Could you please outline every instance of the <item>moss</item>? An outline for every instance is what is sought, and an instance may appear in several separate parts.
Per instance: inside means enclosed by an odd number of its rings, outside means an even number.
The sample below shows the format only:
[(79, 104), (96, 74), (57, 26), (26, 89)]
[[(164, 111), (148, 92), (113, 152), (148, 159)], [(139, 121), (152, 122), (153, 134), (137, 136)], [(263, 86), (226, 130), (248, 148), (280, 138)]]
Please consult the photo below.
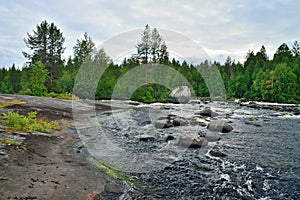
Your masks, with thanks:
[(105, 171), (109, 176), (119, 180), (124, 181), (128, 183), (133, 184), (135, 180), (131, 179), (123, 173), (108, 166), (102, 163), (94, 158), (89, 158), (89, 160), (92, 164)]
[(0, 138), (0, 142), (7, 145), (15, 146), (19, 146), (21, 144), (19, 142), (10, 140), (7, 138)]
[(3, 108), (12, 106), (17, 105), (27, 104), (25, 103), (27, 102), (16, 100), (10, 101), (6, 101), (0, 100), (0, 109)]

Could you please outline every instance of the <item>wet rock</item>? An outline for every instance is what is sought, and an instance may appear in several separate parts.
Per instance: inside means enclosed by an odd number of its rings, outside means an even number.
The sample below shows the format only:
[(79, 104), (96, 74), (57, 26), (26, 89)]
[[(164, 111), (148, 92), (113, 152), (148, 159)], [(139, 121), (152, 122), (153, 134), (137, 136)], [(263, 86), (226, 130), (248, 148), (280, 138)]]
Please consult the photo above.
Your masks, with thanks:
[(217, 157), (225, 157), (228, 156), (224, 153), (220, 151), (216, 150), (212, 150), (208, 153), (212, 156)]
[(192, 148), (200, 148), (207, 145), (208, 143), (206, 139), (202, 137), (196, 136), (190, 136), (186, 135), (188, 136), (180, 136), (178, 141), (178, 145), (180, 146)]
[(195, 115), (199, 115), (209, 117), (216, 117), (218, 114), (215, 112), (210, 109), (212, 108), (205, 108), (205, 109), (197, 113), (195, 113)]
[(142, 134), (144, 135), (140, 135), (136, 137), (141, 141), (146, 141), (144, 142), (152, 141), (156, 138), (155, 137), (147, 134)]
[(157, 122), (156, 120), (154, 126), (157, 128), (161, 128), (159, 129), (165, 128), (169, 128), (174, 126), (173, 123), (172, 123), (167, 119), (158, 119)]
[(245, 124), (248, 125), (252, 125), (257, 127), (261, 127), (261, 125), (257, 123), (250, 121), (245, 121)]
[(176, 126), (186, 126), (188, 125), (188, 121), (184, 118), (174, 115), (171, 114), (166, 117), (159, 118), (154, 124), (156, 128), (168, 128)]
[(174, 103), (184, 103), (182, 104), (188, 103), (191, 98), (191, 92), (189, 88), (190, 87), (185, 86), (181, 86), (179, 87), (174, 89), (169, 96), (170, 101)]
[(201, 133), (200, 137), (204, 137), (208, 142), (215, 142), (220, 140), (221, 138), (217, 133), (213, 132), (208, 132), (204, 133)]
[(165, 141), (175, 140), (174, 139), (176, 138), (172, 135), (169, 135), (167, 136)]
[(233, 130), (233, 127), (229, 124), (223, 121), (219, 120), (215, 121), (211, 121), (208, 126), (208, 129), (211, 131), (215, 131), (225, 133), (227, 133)]
[(188, 125), (188, 121), (186, 119), (178, 117), (175, 117), (172, 121), (173, 125), (176, 126), (187, 126)]
[(300, 115), (300, 108), (298, 111), (297, 109), (294, 113), (294, 115)]
[(190, 121), (190, 125), (193, 126), (200, 126), (204, 127), (208, 125), (205, 123), (205, 122), (197, 120), (198, 119), (194, 119)]

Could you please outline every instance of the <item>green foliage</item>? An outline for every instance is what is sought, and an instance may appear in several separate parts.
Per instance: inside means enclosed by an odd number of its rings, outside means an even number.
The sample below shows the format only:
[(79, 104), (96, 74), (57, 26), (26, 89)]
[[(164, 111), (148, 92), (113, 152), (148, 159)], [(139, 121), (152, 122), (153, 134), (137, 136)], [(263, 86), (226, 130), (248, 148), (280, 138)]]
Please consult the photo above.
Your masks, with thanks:
[(42, 96), (46, 94), (47, 93), (47, 89), (45, 85), (45, 82), (47, 78), (48, 74), (48, 73), (45, 69), (43, 64), (40, 62), (36, 62), (36, 63), (28, 68), (24, 69), (24, 71), (23, 76), (21, 81), (22, 89), (20, 92), (21, 94), (25, 94), (37, 96)]
[(7, 145), (18, 146), (20, 145), (20, 143), (16, 141), (11, 140), (7, 138), (0, 138), (0, 142)]
[(40, 119), (36, 119), (37, 112), (30, 112), (29, 111), (28, 116), (21, 115), (17, 112), (13, 112), (9, 111), (8, 114), (4, 113), (3, 116), (4, 121), (2, 123), (3, 125), (8, 127), (13, 131), (31, 132), (38, 131), (48, 133), (54, 129), (55, 130), (60, 130), (59, 123), (55, 121), (49, 122), (45, 120)]
[(37, 62), (43, 63), (44, 67), (48, 71), (49, 77), (47, 77), (46, 82), (47, 89), (51, 91), (57, 91), (58, 89), (56, 85), (56, 81), (60, 75), (61, 71), (62, 71), (63, 65), (62, 55), (65, 49), (63, 46), (65, 39), (62, 34), (59, 28), (53, 23), (49, 23), (45, 20), (36, 26), (36, 30), (33, 30), (33, 34), (26, 33), (28, 38), (24, 39), (26, 45), (32, 53), (23, 52), (23, 54), (29, 61), (31, 65)]
[[(148, 64), (152, 66), (158, 64), (163, 64), (183, 75), (192, 87), (197, 97), (222, 96), (225, 85), (227, 98), (240, 98), (264, 101), (300, 103), (300, 46), (296, 40), (291, 49), (284, 43), (278, 47), (273, 59), (269, 59), (264, 46), (256, 53), (249, 51), (246, 56), (246, 60), (243, 64), (239, 63), (228, 57), (223, 65), (217, 62), (211, 63), (207, 61), (195, 66), (184, 61), (182, 63), (174, 58), (170, 61), (167, 46), (156, 28), (150, 29), (150, 25), (146, 26), (136, 47), (136, 53), (129, 58), (125, 58), (122, 64), (114, 64), (103, 49), (98, 51), (94, 50), (95, 44), (86, 32), (83, 38), (77, 40), (73, 50), (75, 56), (69, 58), (66, 64), (61, 58), (64, 49), (62, 33), (54, 24), (43, 21), (24, 41), (32, 53), (23, 53), (31, 65), (19, 71), (14, 65), (9, 69), (0, 69), (0, 93), (17, 93), (66, 99), (75, 99), (71, 94), (75, 92), (81, 98), (111, 99), (117, 86), (121, 97), (145, 102), (166, 101), (170, 92), (167, 88), (152, 80), (148, 73), (159, 79), (164, 80), (164, 84), (173, 87), (183, 84), (174, 74), (163, 73), (153, 68), (151, 72), (142, 73), (132, 77), (124, 85), (117, 85), (121, 79), (141, 64)], [(211, 70), (211, 66), (217, 66), (218, 72)], [(223, 82), (219, 82), (220, 74)], [(136, 91), (131, 91), (134, 85)], [(211, 88), (214, 88), (213, 95)], [(139, 85), (134, 84), (139, 81)]]

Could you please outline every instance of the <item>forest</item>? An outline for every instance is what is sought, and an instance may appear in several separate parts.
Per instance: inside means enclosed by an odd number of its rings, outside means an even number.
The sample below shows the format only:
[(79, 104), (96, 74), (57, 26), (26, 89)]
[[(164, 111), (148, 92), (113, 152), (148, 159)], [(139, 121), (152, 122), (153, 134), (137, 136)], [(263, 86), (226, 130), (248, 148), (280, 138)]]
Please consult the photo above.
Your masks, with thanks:
[[(201, 68), (202, 70), (211, 66), (216, 66), (221, 75), (226, 91), (226, 99), (242, 99), (275, 102), (300, 103), (300, 45), (296, 40), (291, 48), (285, 43), (279, 46), (271, 60), (267, 55), (266, 50), (263, 44), (259, 52), (250, 51), (245, 55), (246, 59), (244, 63), (237, 62), (228, 56), (224, 64), (217, 62), (205, 61), (198, 65), (191, 64), (186, 61), (180, 61), (170, 57), (167, 44), (156, 28), (151, 29), (148, 24), (141, 34), (141, 38), (137, 38), (139, 44), (135, 44), (136, 49), (136, 53), (124, 59), (122, 63), (114, 63), (104, 49), (97, 50), (94, 42), (86, 32), (81, 39), (77, 39), (72, 55), (66, 61), (62, 57), (65, 49), (64, 45), (65, 39), (61, 30), (53, 23), (49, 23), (45, 20), (36, 26), (32, 33), (27, 33), (27, 37), (24, 41), (30, 52), (22, 52), (27, 61), (21, 69), (14, 65), (3, 67), (0, 71), (0, 93), (21, 94), (38, 96), (65, 97), (72, 95), (76, 77), (80, 68), (88, 60), (104, 63), (108, 66), (98, 82), (95, 94), (95, 99), (111, 99), (115, 86), (120, 78), (130, 70), (141, 64), (152, 64), (158, 67), (162, 65), (168, 66), (182, 74), (188, 81), (197, 97), (210, 97), (211, 95), (203, 77), (199, 73), (196, 69)], [(140, 87), (131, 95), (131, 99), (145, 102), (168, 101), (169, 89), (161, 85), (145, 81), (144, 85)], [(88, 95), (83, 92), (78, 96), (81, 98), (88, 98)], [(171, 82), (174, 79), (166, 74), (164, 78)], [(121, 90), (126, 91), (126, 87)]]

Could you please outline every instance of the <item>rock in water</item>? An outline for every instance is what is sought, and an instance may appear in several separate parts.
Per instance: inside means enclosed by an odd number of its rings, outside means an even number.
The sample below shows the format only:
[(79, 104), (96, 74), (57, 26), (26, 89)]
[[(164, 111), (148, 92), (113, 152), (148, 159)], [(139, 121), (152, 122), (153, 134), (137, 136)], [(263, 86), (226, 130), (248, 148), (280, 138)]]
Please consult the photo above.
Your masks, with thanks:
[(221, 138), (217, 133), (213, 132), (209, 132), (211, 131), (208, 132), (204, 134), (203, 133), (199, 136), (201, 137), (203, 137), (209, 142), (215, 142), (220, 140)]
[(156, 128), (161, 128), (159, 129), (165, 128), (169, 128), (174, 126), (173, 123), (172, 123), (167, 119), (160, 119), (156, 121), (154, 125)]
[(174, 103), (184, 103), (182, 104), (188, 103), (191, 98), (191, 92), (189, 88), (190, 87), (185, 86), (181, 86), (179, 87), (174, 89), (169, 96), (170, 101)]
[(173, 125), (176, 126), (187, 126), (188, 125), (188, 121), (183, 118), (177, 117), (172, 120), (173, 121)]
[(178, 145), (185, 147), (194, 148), (200, 148), (207, 145), (208, 143), (206, 139), (202, 137), (196, 136), (190, 136), (186, 135), (188, 136), (180, 136), (179, 140), (178, 141)]
[(208, 124), (208, 129), (211, 131), (215, 131), (225, 133), (227, 133), (233, 130), (233, 127), (227, 123), (223, 121), (219, 120), (215, 121), (211, 121), (209, 125)]
[(212, 156), (217, 157), (225, 157), (228, 156), (224, 153), (220, 151), (216, 151), (212, 150), (208, 153)]
[(197, 113), (194, 114), (204, 116), (211, 117), (216, 117), (218, 114), (215, 112), (210, 109), (212, 108), (205, 108), (205, 109)]
[(136, 137), (141, 141), (143, 141), (147, 142), (148, 141), (152, 141), (156, 139), (152, 136), (147, 134), (143, 134)]

